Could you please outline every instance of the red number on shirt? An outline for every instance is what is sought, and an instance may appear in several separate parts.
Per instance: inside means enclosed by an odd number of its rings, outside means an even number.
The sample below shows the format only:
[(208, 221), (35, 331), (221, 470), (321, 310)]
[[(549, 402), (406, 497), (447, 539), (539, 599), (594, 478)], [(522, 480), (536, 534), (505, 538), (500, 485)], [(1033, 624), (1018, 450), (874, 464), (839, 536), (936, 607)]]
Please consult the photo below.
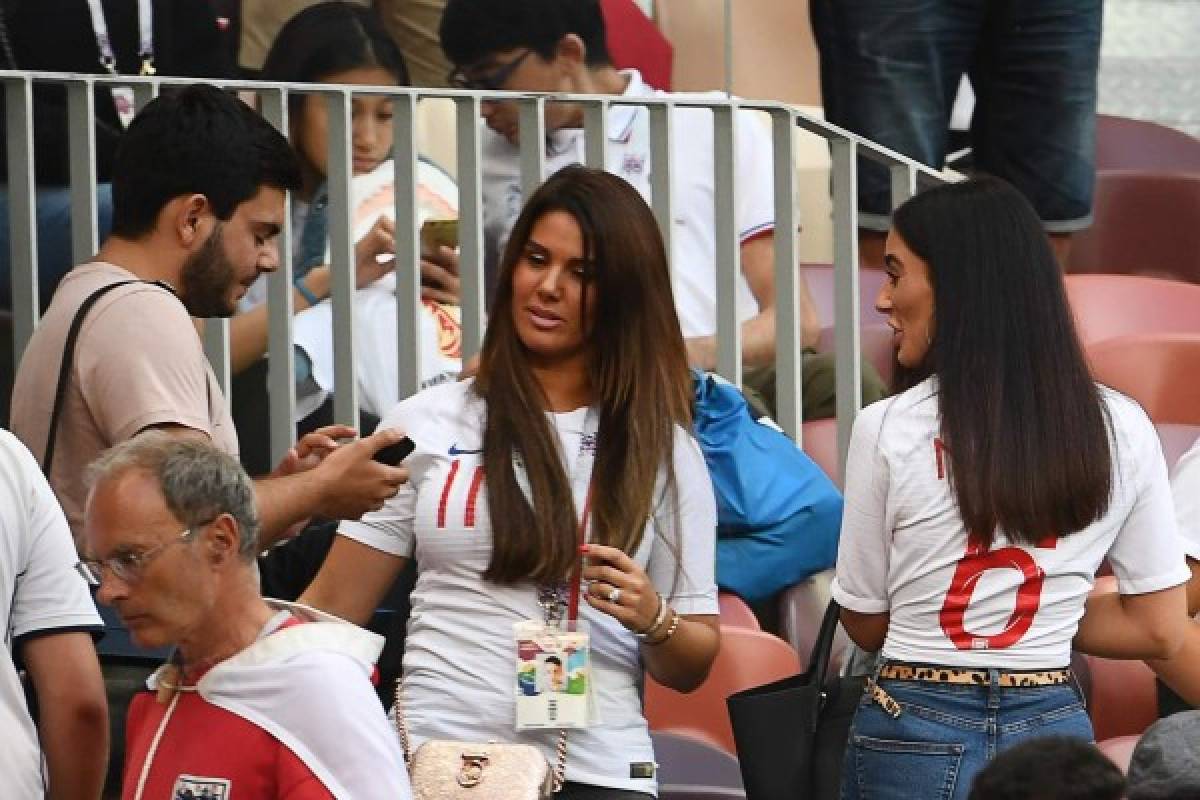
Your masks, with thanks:
[[(1039, 608), (1045, 574), (1029, 553), (1018, 547), (1010, 546), (986, 552), (983, 543), (970, 536), (965, 556), (958, 563), (939, 616), (941, 628), (959, 650), (1002, 649), (1013, 646), (1027, 633)], [(965, 627), (965, 615), (980, 578), (990, 569), (1014, 569), (1021, 573), (1024, 579), (1018, 588), (1013, 611), (1006, 625), (1000, 632), (988, 635), (971, 632)], [(1055, 549), (1058, 537), (1048, 536), (1037, 542), (1036, 546), (1045, 549)]]
[[(1010, 546), (989, 552), (975, 536), (969, 536), (966, 552), (957, 566), (939, 616), (941, 628), (959, 650), (1003, 649), (1013, 646), (1028, 632), (1039, 606), (1045, 575), (1029, 553), (1018, 547)], [(991, 635), (977, 634), (966, 629), (965, 616), (974, 592), (982, 576), (991, 569), (1015, 569), (1023, 575), (1023, 581), (1018, 588), (1013, 611), (1005, 627), (999, 632)], [(938, 480), (945, 479), (944, 459), (945, 447), (939, 438), (934, 438), (934, 448)], [(1058, 537), (1048, 536), (1037, 542), (1036, 548), (1055, 549)]]
[[(467, 502), (465, 506), (463, 524), (465, 528), (474, 528), (476, 524), (478, 498), (484, 475), (483, 466), (475, 466), (468, 492)], [(443, 486), (437, 512), (437, 527), (441, 529), (446, 527), (451, 492), (457, 477), (460, 461), (456, 459), (452, 464)]]

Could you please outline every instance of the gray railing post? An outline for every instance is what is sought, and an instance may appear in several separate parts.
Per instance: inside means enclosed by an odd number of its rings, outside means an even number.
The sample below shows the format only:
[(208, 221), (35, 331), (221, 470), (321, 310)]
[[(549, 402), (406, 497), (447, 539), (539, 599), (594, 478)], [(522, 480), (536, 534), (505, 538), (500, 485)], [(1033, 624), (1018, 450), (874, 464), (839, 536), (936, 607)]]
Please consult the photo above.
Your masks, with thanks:
[(394, 261), (396, 276), (398, 398), (402, 399), (416, 393), (420, 389), (421, 375), (420, 364), (422, 348), (421, 323), (421, 274), (420, 265), (421, 249), (417, 224), (419, 213), (416, 189), (418, 174), (416, 113), (416, 98), (411, 93), (393, 96), (394, 132), (394, 200), (396, 257)]
[(650, 106), (648, 111), (651, 160), (650, 170), (651, 206), (658, 223), (664, 243), (665, 250), (674, 270), (672, 247), (673, 235), (673, 205), (671, 176), (673, 171), (671, 141), (673, 133), (672, 106), (668, 104)]
[(776, 299), (776, 420), (787, 434), (802, 445), (802, 426), (801, 399), (802, 395), (801, 342), (802, 323), (799, 287), (800, 283), (797, 240), (799, 221), (795, 200), (796, 178), (794, 163), (794, 136), (796, 124), (795, 113), (785, 109), (770, 111), (772, 122), (775, 219), (774, 247), (775, 263), (774, 268)]
[(590, 167), (596, 169), (602, 169), (606, 167), (608, 135), (607, 128), (608, 103), (601, 101), (593, 101), (584, 104), (585, 154), (585, 163)]
[(10, 280), (13, 317), (13, 365), (17, 365), (37, 323), (39, 314), (38, 255), (36, 232), (36, 186), (33, 141), (32, 82), (28, 77), (4, 79), (6, 121), (8, 181)]
[(541, 184), (545, 177), (544, 154), (546, 135), (544, 114), (546, 101), (540, 97), (530, 97), (519, 101), (519, 151), (522, 197), (526, 202)]
[[(278, 464), (295, 441), (294, 419), (296, 414), (295, 379), (295, 359), (293, 345), (293, 322), (294, 314), (291, 209), (291, 196), (285, 198), (283, 228), (278, 238), (279, 262), (278, 269), (267, 278), (268, 286), (267, 306), (268, 310), (268, 360), (269, 428), (271, 463)], [(286, 136), (289, 130), (286, 90), (264, 89), (258, 94), (262, 114), (278, 130)]]
[(334, 324), (334, 422), (359, 428), (358, 386), (354, 336), (355, 326), (356, 259), (353, 232), (353, 207), (351, 157), (352, 143), (351, 120), (351, 95), (343, 89), (325, 97), (328, 113), (328, 227), (331, 256), (331, 296)]
[(741, 329), (738, 311), (738, 283), (741, 271), (741, 262), (737, 223), (736, 130), (736, 106), (729, 105), (713, 108), (714, 183), (713, 192), (715, 243), (715, 263), (717, 327), (717, 371), (727, 380), (740, 387), (742, 383)]
[(861, 404), (861, 367), (857, 213), (857, 145), (853, 139), (842, 137), (831, 140), (834, 235), (836, 384), (838, 432), (839, 474), (844, 479), (845, 459), (853, 423)]
[(483, 335), (485, 311), (485, 288), (482, 210), (480, 100), (478, 96), (456, 96), (457, 160), (459, 187), (459, 217), (462, 337), (462, 357), (465, 363), (479, 351)]
[(90, 80), (69, 83), (66, 88), (68, 113), (70, 186), (71, 206), (71, 231), (73, 263), (78, 264), (88, 261), (95, 255), (98, 248), (97, 195), (95, 135), (95, 115), (93, 86)]

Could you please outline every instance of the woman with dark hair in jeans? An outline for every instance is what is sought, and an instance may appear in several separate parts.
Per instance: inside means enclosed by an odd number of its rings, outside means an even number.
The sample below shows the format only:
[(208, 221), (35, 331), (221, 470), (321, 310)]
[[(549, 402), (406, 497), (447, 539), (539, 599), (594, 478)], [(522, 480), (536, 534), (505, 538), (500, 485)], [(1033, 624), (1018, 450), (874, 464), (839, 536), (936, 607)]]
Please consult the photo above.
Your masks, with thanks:
[[(1186, 624), (1183, 584), (1190, 576), (1178, 541), (1163, 457), (1154, 428), (1136, 402), (1093, 382), (1074, 331), (1060, 273), (1046, 236), (1028, 202), (1003, 180), (983, 178), (927, 190), (896, 210), (886, 249), (887, 280), (876, 302), (895, 333), (901, 392), (864, 410), (856, 420), (848, 457), (843, 525), (834, 590), (846, 631), (862, 648), (883, 651), (854, 719), (843, 774), (843, 798), (966, 797), (973, 777), (995, 753), (1027, 737), (1057, 734), (1092, 739), (1091, 727), (1068, 667), (1071, 647), (1112, 658), (1164, 657), (1181, 646)], [(1121, 593), (1088, 600), (1094, 574), (1106, 557), (1118, 578)]]

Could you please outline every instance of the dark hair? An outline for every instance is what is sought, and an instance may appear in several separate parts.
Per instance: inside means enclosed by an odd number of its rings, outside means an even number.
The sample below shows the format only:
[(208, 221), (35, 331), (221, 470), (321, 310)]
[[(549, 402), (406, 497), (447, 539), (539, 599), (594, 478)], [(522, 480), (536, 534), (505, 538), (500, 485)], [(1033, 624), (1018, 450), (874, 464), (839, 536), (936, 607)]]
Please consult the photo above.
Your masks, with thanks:
[(285, 138), (252, 109), (231, 93), (207, 84), (194, 84), (176, 92), (164, 93), (139, 112), (118, 142), (113, 179), (113, 234), (136, 239), (154, 229), (159, 212), (174, 197), (195, 193), (206, 196), (217, 219), (228, 221), (238, 206), (266, 187), (288, 190), (300, 187), (300, 163)]
[[(331, 75), (362, 67), (379, 67), (393, 75), (398, 85), (410, 85), (410, 76), (402, 54), (373, 11), (363, 6), (342, 2), (321, 2), (294, 15), (279, 31), (268, 52), (261, 73), (262, 80), (285, 82), (320, 83)], [(289, 93), (289, 114), (296, 115), (304, 101), (304, 93)]]
[(1064, 736), (1047, 736), (1027, 740), (999, 754), (975, 778), (968, 800), (1119, 800), (1124, 796), (1125, 780), (1119, 768), (1092, 744), (1081, 739)]
[[(594, 319), (586, 320), (591, 358), (588, 368), (599, 412), (598, 441), (593, 476), (590, 528), (592, 541), (634, 552), (653, 511), (657, 472), (666, 465), (668, 495), (675, 500), (672, 458), (675, 425), (690, 429), (691, 385), (683, 339), (674, 306), (666, 254), (653, 213), (636, 190), (623, 180), (604, 172), (573, 165), (558, 172), (534, 193), (516, 221), (500, 263), (499, 279), (484, 340), (475, 391), (487, 402), (482, 454), (494, 537), (493, 554), (485, 578), (498, 582), (566, 580), (578, 558), (578, 519), (556, 435), (545, 415), (546, 398), (533, 374), (512, 317), (513, 275), (536, 223), (547, 213), (564, 210), (579, 224), (590, 269), (583, 292), (595, 292)], [(516, 482), (513, 453), (519, 452), (530, 482), (532, 508)]]
[(998, 525), (1014, 541), (1032, 544), (1049, 535), (1064, 536), (1090, 525), (1108, 509), (1112, 480), (1107, 411), (1077, 339), (1060, 271), (1040, 222), (1026, 198), (1000, 178), (984, 177), (929, 189), (900, 206), (893, 214), (893, 231), (928, 265), (934, 297), (933, 337), (923, 365), (909, 376), (908, 383), (934, 373), (938, 382), (941, 440), (951, 464), (950, 479), (966, 530), (989, 546)]
[(598, 0), (448, 0), (444, 10), (439, 31), (441, 46), (448, 60), (456, 66), (469, 66), (480, 62), (499, 52), (527, 47), (547, 61), (553, 58), (558, 44), (565, 35), (573, 33), (580, 37), (586, 47), (586, 64), (590, 67), (611, 66), (611, 59), (606, 40), (605, 22)]

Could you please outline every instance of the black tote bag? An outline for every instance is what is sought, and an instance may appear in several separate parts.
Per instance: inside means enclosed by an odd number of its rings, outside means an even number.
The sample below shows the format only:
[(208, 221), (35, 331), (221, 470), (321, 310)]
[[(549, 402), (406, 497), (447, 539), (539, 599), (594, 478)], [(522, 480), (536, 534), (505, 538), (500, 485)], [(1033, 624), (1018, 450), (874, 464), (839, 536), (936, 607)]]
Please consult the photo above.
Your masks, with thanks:
[(827, 676), (831, 651), (838, 622), (839, 606), (832, 600), (827, 609), (805, 673), (731, 695), (727, 701), (745, 788), (748, 800), (835, 800), (839, 797), (843, 759), (850, 726), (867, 678), (863, 676), (849, 677)]

